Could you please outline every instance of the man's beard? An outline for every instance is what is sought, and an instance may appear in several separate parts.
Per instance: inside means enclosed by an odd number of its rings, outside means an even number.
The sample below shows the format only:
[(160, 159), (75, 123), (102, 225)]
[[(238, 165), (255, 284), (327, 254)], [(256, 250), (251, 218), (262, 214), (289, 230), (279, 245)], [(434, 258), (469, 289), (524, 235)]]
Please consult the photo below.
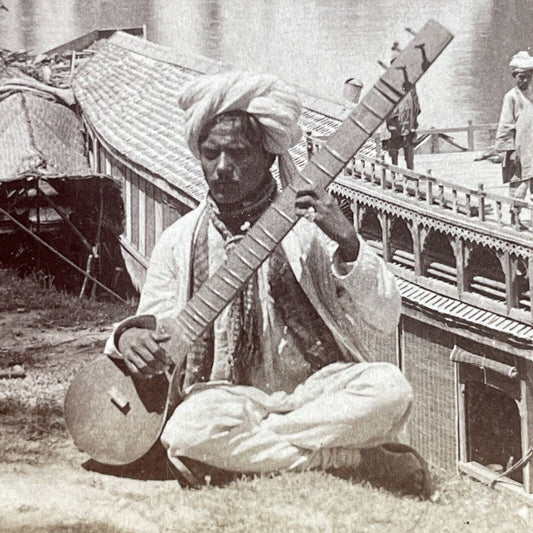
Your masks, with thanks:
[(229, 204), (228, 203), (218, 204), (211, 195), (208, 195), (208, 203), (213, 215), (223, 221), (224, 223), (233, 234), (243, 233), (252, 225), (254, 224), (263, 213), (269, 207), (276, 195), (277, 191), (277, 185), (271, 173), (267, 172), (260, 186), (244, 199), (238, 202)]

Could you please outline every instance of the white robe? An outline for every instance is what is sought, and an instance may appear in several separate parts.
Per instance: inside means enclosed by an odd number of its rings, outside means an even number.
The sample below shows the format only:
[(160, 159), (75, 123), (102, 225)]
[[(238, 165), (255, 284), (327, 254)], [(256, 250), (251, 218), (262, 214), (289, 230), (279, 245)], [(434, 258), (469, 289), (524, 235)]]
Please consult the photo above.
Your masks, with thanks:
[[(369, 354), (362, 342), (360, 320), (384, 334), (394, 332), (399, 320), (401, 301), (394, 277), (385, 264), (361, 238), (358, 259), (354, 263), (342, 264), (336, 253), (337, 244), (328, 239), (314, 223), (302, 218), (284, 239), (282, 245), (293, 272), (313, 305), (337, 341), (346, 361), (331, 364), (309, 377), (310, 372), (292, 371), (281, 363), (283, 332), (273, 314), (273, 306), (268, 294), (268, 265), (262, 265), (258, 275), (263, 328), (262, 343), (265, 370), (257, 374), (255, 386), (232, 385), (226, 382), (199, 383), (193, 386), (167, 423), (162, 439), (171, 460), (186, 456), (220, 468), (237, 471), (261, 472), (318, 467), (357, 465), (359, 460), (358, 449), (374, 446), (394, 438), (405, 424), (412, 401), (411, 388), (399, 370), (389, 363), (357, 363), (358, 361), (379, 360), (381, 354)], [(159, 318), (178, 315), (189, 297), (192, 241), (203, 204), (165, 230), (154, 249), (137, 314), (152, 314)], [(212, 227), (208, 231), (210, 275), (224, 259), (223, 245)], [(108, 355), (116, 350), (111, 339), (107, 346)], [(304, 359), (293, 349), (289, 357)], [(270, 348), (265, 339), (275, 339)]]

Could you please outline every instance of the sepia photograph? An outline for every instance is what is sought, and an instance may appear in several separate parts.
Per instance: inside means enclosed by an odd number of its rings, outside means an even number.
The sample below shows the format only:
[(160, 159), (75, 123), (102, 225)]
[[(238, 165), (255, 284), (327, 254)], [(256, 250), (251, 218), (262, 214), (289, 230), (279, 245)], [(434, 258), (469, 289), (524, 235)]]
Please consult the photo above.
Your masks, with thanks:
[(485, 533), (532, 533), (533, 526), (533, 1), (519, 0), (0, 0), (0, 533), (278, 533)]

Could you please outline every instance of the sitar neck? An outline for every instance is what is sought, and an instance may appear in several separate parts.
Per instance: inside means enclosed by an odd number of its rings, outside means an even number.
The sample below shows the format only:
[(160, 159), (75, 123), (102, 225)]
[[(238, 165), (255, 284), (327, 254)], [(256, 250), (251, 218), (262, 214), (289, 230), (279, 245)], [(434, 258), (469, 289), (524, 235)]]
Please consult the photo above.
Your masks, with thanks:
[(314, 154), (294, 182), (288, 185), (229, 254), (225, 263), (215, 273), (193, 296), (172, 323), (173, 334), (179, 338), (185, 349), (193, 344), (213, 323), (218, 316), (254, 274), (298, 221), (294, 213), (295, 194), (303, 188), (314, 187), (326, 188), (340, 172), (446, 47), (454, 36), (435, 21), (429, 21), (397, 58), (392, 66), (381, 77), (318, 152)]

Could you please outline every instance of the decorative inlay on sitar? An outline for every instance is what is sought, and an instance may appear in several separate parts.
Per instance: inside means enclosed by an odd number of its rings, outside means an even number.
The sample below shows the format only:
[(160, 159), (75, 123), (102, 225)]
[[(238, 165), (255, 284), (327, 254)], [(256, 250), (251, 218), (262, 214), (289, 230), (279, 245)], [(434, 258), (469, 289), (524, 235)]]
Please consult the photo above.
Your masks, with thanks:
[(296, 181), (286, 188), (229, 254), (226, 262), (195, 294), (176, 318), (161, 320), (157, 325), (159, 330), (170, 333), (171, 339), (162, 346), (176, 365), (171, 376), (162, 375), (147, 379), (130, 376), (121, 363), (105, 357), (100, 358), (81, 371), (72, 382), (65, 400), (65, 414), (68, 428), (77, 446), (96, 460), (108, 464), (127, 464), (145, 455), (157, 441), (168, 416), (179, 401), (177, 394), (187, 353), (196, 340), (206, 331), (297, 222), (294, 212), (295, 197), (298, 190), (309, 185), (326, 188), (447, 46), (453, 37), (445, 28), (433, 21), (429, 21), (349, 115), (320, 151), (314, 154)]

